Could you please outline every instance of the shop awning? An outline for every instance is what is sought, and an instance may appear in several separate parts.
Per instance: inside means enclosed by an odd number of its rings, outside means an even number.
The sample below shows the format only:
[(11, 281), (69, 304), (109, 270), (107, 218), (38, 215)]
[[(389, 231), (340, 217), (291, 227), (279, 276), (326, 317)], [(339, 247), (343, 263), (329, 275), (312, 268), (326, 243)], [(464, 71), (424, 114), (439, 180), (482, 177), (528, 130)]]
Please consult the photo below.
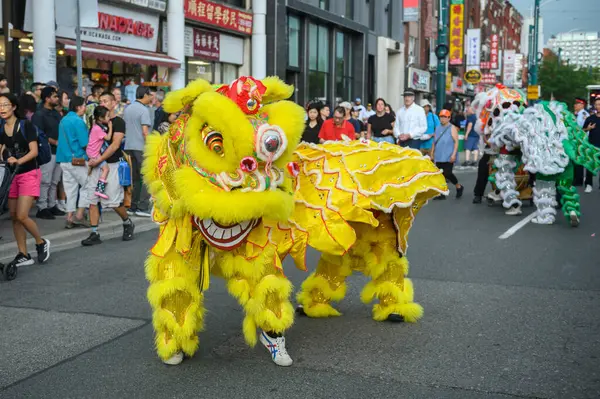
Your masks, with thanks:
[[(84, 57), (91, 57), (108, 61), (117, 61), (150, 65), (157, 65), (178, 68), (182, 64), (177, 60), (164, 54), (105, 45), (86, 42), (82, 42), (82, 53)], [(62, 38), (56, 41), (64, 45), (64, 50), (68, 55), (76, 55), (76, 41)]]

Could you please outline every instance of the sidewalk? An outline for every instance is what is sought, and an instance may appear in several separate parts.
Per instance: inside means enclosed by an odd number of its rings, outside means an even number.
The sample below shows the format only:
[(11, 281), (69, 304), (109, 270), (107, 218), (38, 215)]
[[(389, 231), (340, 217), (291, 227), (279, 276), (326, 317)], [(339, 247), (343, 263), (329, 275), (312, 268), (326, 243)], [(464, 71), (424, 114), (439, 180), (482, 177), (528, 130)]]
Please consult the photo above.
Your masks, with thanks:
[[(45, 220), (35, 218), (35, 210), (32, 210), (31, 215), (32, 219), (36, 221), (43, 237), (48, 239), (51, 243), (51, 253), (53, 253), (81, 246), (81, 241), (88, 236), (90, 232), (89, 228), (81, 228), (65, 229), (65, 217), (58, 217), (54, 220)], [(0, 235), (2, 238), (0, 241), (0, 261), (5, 263), (13, 259), (18, 252), (12, 229), (12, 225), (8, 211), (0, 217)], [(114, 238), (120, 238), (122, 235), (122, 222), (119, 216), (115, 214), (112, 210), (104, 210), (103, 215), (103, 219), (98, 228), (100, 234), (103, 241)], [(143, 218), (132, 216), (131, 218), (135, 225), (135, 234), (154, 229), (158, 227), (150, 218)], [(34, 240), (28, 235), (27, 243), (29, 252), (35, 257), (35, 251)]]

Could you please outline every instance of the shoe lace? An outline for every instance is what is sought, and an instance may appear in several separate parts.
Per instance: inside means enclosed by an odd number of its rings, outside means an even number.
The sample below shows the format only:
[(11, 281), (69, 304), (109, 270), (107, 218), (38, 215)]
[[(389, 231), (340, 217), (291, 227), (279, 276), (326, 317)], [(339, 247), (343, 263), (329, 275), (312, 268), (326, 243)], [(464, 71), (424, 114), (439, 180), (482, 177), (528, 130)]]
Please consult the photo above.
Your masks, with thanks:
[(283, 337), (280, 337), (276, 338), (277, 347), (280, 355), (283, 356), (288, 356), (288, 354), (285, 345), (285, 338)]

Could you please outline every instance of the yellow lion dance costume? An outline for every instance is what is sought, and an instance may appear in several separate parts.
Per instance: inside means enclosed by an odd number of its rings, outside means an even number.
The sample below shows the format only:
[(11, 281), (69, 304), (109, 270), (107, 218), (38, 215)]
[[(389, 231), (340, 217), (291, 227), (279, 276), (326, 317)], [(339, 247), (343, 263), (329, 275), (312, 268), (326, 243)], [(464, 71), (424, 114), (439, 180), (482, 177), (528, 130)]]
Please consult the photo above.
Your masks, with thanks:
[(208, 288), (211, 274), (226, 279), (228, 290), (244, 308), (243, 332), (246, 342), (253, 347), (258, 339), (269, 351), (274, 362), (282, 366), (292, 365), (283, 334), (293, 323), (294, 309), (290, 302), (293, 286), (282, 272), (282, 260), (289, 254), (300, 268), (305, 269), (305, 253), (308, 245), (324, 253), (316, 270), (303, 284), (298, 297), (301, 312), (312, 317), (340, 315), (329, 303), (341, 300), (346, 292), (345, 279), (356, 269), (373, 278), (360, 295), (364, 302), (379, 299), (373, 310), (375, 320), (416, 321), (422, 314), (422, 308), (413, 302), (412, 286), (407, 278), (408, 263), (405, 257), (407, 235), (416, 214), (429, 198), (448, 191), (442, 174), (429, 160), (416, 151), (386, 144), (352, 141), (297, 146), (304, 128), (304, 109), (287, 100), (294, 89), (273, 76), (260, 81), (250, 77), (243, 77), (228, 85), (213, 86), (200, 79), (183, 89), (169, 94), (163, 105), (168, 113), (181, 113), (165, 135), (153, 134), (147, 138), (143, 175), (154, 202), (153, 219), (160, 224), (159, 237), (146, 262), (146, 274), (150, 284), (147, 297), (152, 307), (158, 356), (167, 364), (179, 364), (185, 355), (192, 356), (199, 346), (198, 333), (202, 328), (204, 317), (203, 292)]

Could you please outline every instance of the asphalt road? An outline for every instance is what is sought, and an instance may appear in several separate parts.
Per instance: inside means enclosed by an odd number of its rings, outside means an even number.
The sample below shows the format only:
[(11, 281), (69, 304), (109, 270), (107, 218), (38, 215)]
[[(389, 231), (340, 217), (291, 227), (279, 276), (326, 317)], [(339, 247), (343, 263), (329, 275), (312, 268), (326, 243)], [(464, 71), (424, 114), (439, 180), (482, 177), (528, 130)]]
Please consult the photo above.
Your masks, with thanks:
[[(247, 348), (241, 336), (241, 308), (226, 292), (223, 282), (215, 279), (205, 301), (208, 309), (206, 329), (200, 336), (201, 348), (195, 357), (178, 367), (163, 366), (154, 354), (150, 310), (145, 298), (146, 284), (143, 273), (143, 260), (157, 233), (141, 233), (132, 244), (114, 240), (92, 248), (79, 248), (55, 254), (48, 265), (21, 268), (18, 279), (10, 283), (0, 282), (0, 398), (324, 398), (599, 398), (600, 394), (600, 190), (582, 196), (584, 216), (580, 227), (572, 230), (561, 217), (555, 226), (527, 225), (505, 241), (498, 237), (533, 210), (527, 207), (522, 218), (504, 216), (500, 208), (471, 204), (473, 174), (458, 176), (467, 183), (466, 195), (462, 200), (434, 201), (421, 211), (411, 232), (409, 253), (417, 300), (425, 307), (425, 317), (417, 324), (396, 325), (371, 321), (370, 308), (359, 301), (358, 294), (367, 280), (361, 276), (351, 276), (347, 298), (339, 305), (344, 317), (324, 320), (299, 318), (288, 334), (288, 350), (296, 362), (292, 368), (275, 367), (264, 347)], [(286, 273), (297, 287), (306, 275), (286, 263)], [(316, 264), (318, 254), (310, 253), (309, 263)]]

